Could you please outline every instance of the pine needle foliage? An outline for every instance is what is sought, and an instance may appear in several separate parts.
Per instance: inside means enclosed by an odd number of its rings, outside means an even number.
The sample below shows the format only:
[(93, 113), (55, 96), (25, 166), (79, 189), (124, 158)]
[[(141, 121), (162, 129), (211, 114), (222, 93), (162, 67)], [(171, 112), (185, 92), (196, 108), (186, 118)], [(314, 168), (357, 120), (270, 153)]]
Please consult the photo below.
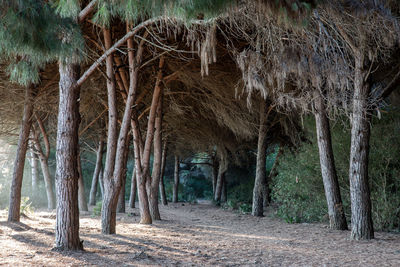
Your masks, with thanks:
[[(83, 47), (84, 40), (81, 36), (79, 27), (69, 18), (63, 18), (57, 15), (53, 6), (46, 1), (28, 0), (0, 0), (0, 54), (1, 60), (9, 63), (8, 71), (12, 80), (22, 85), (26, 85), (39, 82), (39, 70), (44, 67), (46, 63), (61, 59), (67, 58), (79, 48)], [(66, 34), (70, 37), (68, 42), (63, 41), (61, 37)]]

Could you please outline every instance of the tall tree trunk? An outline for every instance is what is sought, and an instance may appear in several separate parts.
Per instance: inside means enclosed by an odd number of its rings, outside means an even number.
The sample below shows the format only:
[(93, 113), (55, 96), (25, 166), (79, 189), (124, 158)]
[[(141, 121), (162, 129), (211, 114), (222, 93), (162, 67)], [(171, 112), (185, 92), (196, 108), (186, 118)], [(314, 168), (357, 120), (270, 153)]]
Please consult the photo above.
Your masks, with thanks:
[(31, 164), (32, 182), (32, 195), (35, 197), (37, 197), (38, 191), (39, 171), (38, 173), (38, 157), (36, 153), (34, 152), (33, 148), (30, 149), (31, 159)]
[(159, 193), (160, 177), (162, 161), (162, 122), (163, 100), (163, 94), (162, 90), (161, 90), (156, 113), (155, 126), (153, 156), (153, 164), (151, 185), (149, 197), (150, 205), (150, 212), (153, 220), (161, 220), (158, 204)]
[(25, 99), (23, 115), (19, 136), (16, 157), (14, 164), (13, 174), (10, 195), (9, 209), (8, 216), (8, 221), (20, 222), (20, 214), (21, 192), (22, 186), (23, 174), (28, 143), (32, 123), (33, 105), (33, 92), (34, 88), (32, 84), (31, 86), (26, 86), (25, 95)]
[[(113, 179), (114, 171), (116, 160), (117, 144), (118, 140), (117, 123), (118, 116), (117, 107), (116, 88), (113, 67), (113, 54), (110, 54), (106, 59), (107, 90), (108, 104), (108, 124), (107, 145), (106, 158), (103, 177), (104, 192), (102, 204), (102, 211), (101, 215), (102, 221), (102, 233), (107, 234), (114, 234), (116, 225), (116, 209), (118, 198), (119, 188), (116, 188)], [(111, 47), (112, 43), (111, 31), (108, 29), (104, 29), (103, 32), (106, 51)]]
[(159, 188), (161, 200), (163, 205), (165, 206), (168, 205), (167, 199), (166, 196), (164, 180), (164, 176), (166, 163), (167, 149), (167, 143), (168, 142), (164, 141), (162, 155), (161, 169), (160, 176)]
[(180, 171), (179, 166), (179, 158), (176, 154), (175, 156), (174, 165), (175, 166), (174, 171), (174, 182), (173, 193), (173, 197), (172, 201), (175, 203), (179, 202), (178, 201), (178, 192), (180, 180), (180, 176), (179, 171)]
[(331, 137), (329, 121), (326, 113), (324, 101), (319, 91), (315, 91), (315, 118), (320, 160), (321, 170), (327, 202), (330, 225), (330, 229), (341, 230), (347, 230), (347, 224), (344, 212), (340, 191), (338, 179), (336, 171), (332, 146), (331, 141)]
[(103, 140), (100, 140), (98, 145), (98, 149), (96, 155), (96, 162), (95, 169), (93, 175), (91, 186), (89, 201), (89, 205), (93, 206), (96, 205), (96, 196), (99, 178), (100, 171), (102, 167), (102, 160), (103, 154), (104, 144)]
[(266, 159), (267, 139), (266, 141), (267, 133), (267, 127), (266, 120), (267, 110), (267, 106), (264, 100), (263, 100), (260, 107), (260, 119), (258, 139), (257, 153), (256, 170), (256, 174), (253, 191), (252, 212), (252, 216), (263, 216), (263, 209), (265, 190), (267, 189), (266, 178)]
[(58, 121), (57, 137), (56, 156), (56, 181), (57, 201), (56, 224), (56, 229), (55, 233), (56, 237), (55, 248), (63, 250), (82, 250), (83, 248), (79, 238), (79, 220), (78, 197), (78, 180), (79, 178), (77, 162), (78, 154), (78, 130), (80, 121), (79, 106), (79, 101), (80, 89), (76, 84), (80, 74), (80, 69), (79, 65), (60, 62), (59, 67), (60, 78), (59, 87), (59, 98)]
[(88, 211), (88, 207), (86, 198), (84, 184), (84, 180), (82, 170), (80, 153), (78, 156), (77, 162), (79, 178), (78, 183), (78, 198), (79, 210), (82, 211)]
[[(122, 121), (116, 145), (114, 140), (110, 140), (111, 145), (115, 146), (115, 151), (113, 157), (113, 162), (115, 165), (112, 172), (108, 171), (104, 179), (105, 191), (102, 209), (102, 232), (106, 234), (114, 234), (116, 226), (116, 211), (118, 200), (118, 195), (121, 189), (121, 185), (123, 176), (126, 172), (126, 159), (127, 155), (126, 150), (129, 145), (129, 137), (128, 137), (131, 119), (132, 119), (132, 107), (135, 103), (138, 80), (138, 74), (141, 63), (144, 42), (142, 39), (137, 51), (136, 58), (134, 57), (132, 40), (128, 40), (128, 48), (130, 83), (128, 92)], [(107, 86), (109, 90), (109, 105), (116, 106), (115, 90), (115, 81), (111, 87), (108, 81)], [(114, 82), (113, 64), (112, 55), (107, 58), (107, 76)], [(109, 30), (104, 30), (104, 32), (106, 47), (111, 47), (111, 35)], [(115, 117), (112, 118), (110, 122), (116, 122), (117, 114), (115, 108)], [(130, 30), (128, 26), (126, 30)]]
[(135, 167), (132, 172), (131, 183), (130, 193), (129, 206), (131, 208), (135, 208), (136, 195), (137, 187), (136, 174)]
[(368, 99), (370, 88), (369, 84), (365, 81), (367, 73), (364, 69), (364, 59), (360, 52), (355, 59), (355, 74), (354, 85), (353, 108), (352, 120), (351, 141), (350, 163), (349, 174), (350, 185), (351, 207), (352, 214), (351, 219), (351, 238), (356, 240), (365, 239), (374, 239), (374, 234), (371, 209), (370, 191), (368, 181), (368, 158), (369, 154), (370, 122), (370, 114), (368, 114)]

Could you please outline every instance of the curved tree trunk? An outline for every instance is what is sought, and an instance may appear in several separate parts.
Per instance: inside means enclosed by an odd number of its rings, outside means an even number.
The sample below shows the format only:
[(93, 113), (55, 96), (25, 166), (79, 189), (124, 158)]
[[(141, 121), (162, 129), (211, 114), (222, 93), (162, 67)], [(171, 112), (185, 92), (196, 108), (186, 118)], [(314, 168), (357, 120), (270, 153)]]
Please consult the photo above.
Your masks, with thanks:
[(161, 201), (164, 206), (168, 205), (165, 189), (164, 178), (165, 168), (166, 164), (167, 148), (167, 143), (168, 142), (164, 141), (162, 155), (161, 169), (160, 176), (159, 189), (160, 193)]
[(104, 145), (103, 139), (99, 141), (98, 149), (96, 155), (96, 162), (95, 169), (93, 175), (91, 186), (89, 201), (89, 205), (93, 206), (96, 205), (96, 196), (99, 178), (100, 171), (102, 167), (102, 161)]
[(218, 173), (215, 191), (214, 197), (214, 201), (215, 201), (217, 205), (220, 205), (221, 201), (222, 192), (224, 180), (225, 178), (225, 174), (228, 168), (228, 166), (227, 157), (225, 153), (222, 153), (220, 156), (219, 164)]
[(88, 211), (88, 207), (85, 192), (84, 183), (81, 162), (81, 160), (80, 153), (77, 160), (78, 172), (79, 176), (78, 185), (78, 196), (79, 210), (82, 211)]
[(347, 224), (344, 212), (340, 191), (338, 179), (336, 171), (332, 146), (331, 141), (330, 127), (323, 100), (321, 94), (317, 91), (315, 94), (315, 118), (320, 160), (321, 170), (327, 202), (330, 225), (330, 229), (341, 230), (347, 230)]
[(42, 172), (44, 179), (46, 191), (48, 202), (48, 209), (55, 209), (56, 205), (53, 188), (53, 184), (51, 176), (49, 170), (48, 160), (50, 153), (50, 144), (48, 136), (43, 123), (40, 117), (35, 113), (35, 117), (42, 135), (43, 141), (45, 147), (45, 151), (43, 151), (42, 147), (39, 140), (39, 134), (36, 130), (34, 126), (32, 126), (32, 129), (34, 144), (39, 156)]
[(131, 208), (135, 208), (136, 195), (137, 187), (136, 174), (135, 167), (132, 172), (131, 185), (130, 192), (129, 207)]
[(21, 194), (23, 174), (28, 143), (32, 123), (33, 105), (33, 94), (34, 86), (27, 86), (25, 92), (25, 99), (23, 115), (22, 121), (21, 128), (19, 135), (16, 157), (14, 164), (13, 174), (10, 195), (9, 209), (8, 216), (8, 221), (20, 222), (20, 212)]
[(179, 158), (176, 154), (175, 156), (174, 163), (175, 168), (174, 169), (174, 179), (173, 196), (173, 200), (172, 198), (173, 203), (177, 203), (178, 201), (178, 192), (180, 180), (179, 167)]
[(55, 248), (63, 250), (82, 250), (83, 248), (79, 238), (79, 220), (78, 197), (78, 183), (79, 175), (77, 170), (78, 148), (78, 130), (80, 121), (79, 108), (79, 96), (80, 92), (79, 87), (75, 84), (79, 77), (80, 69), (79, 65), (70, 64), (59, 62), (59, 69), (60, 76), (59, 89), (59, 98), (58, 121), (57, 137), (56, 156), (56, 181), (57, 201), (56, 224), (56, 229), (55, 233), (56, 237)]
[(100, 191), (101, 195), (101, 199), (103, 199), (104, 195), (104, 191), (103, 176), (103, 166), (100, 170), (99, 177)]
[(365, 82), (366, 72), (364, 69), (364, 60), (362, 55), (356, 55), (354, 87), (353, 106), (351, 140), (350, 162), (349, 175), (350, 185), (351, 207), (352, 214), (351, 219), (351, 238), (356, 240), (365, 239), (374, 239), (374, 234), (371, 209), (370, 191), (368, 180), (368, 158), (369, 154), (370, 122), (370, 116), (368, 113), (368, 97), (370, 89), (369, 84)]
[(31, 159), (31, 163), (32, 181), (32, 194), (35, 198), (37, 196), (38, 192), (39, 171), (38, 168), (38, 158), (37, 154), (33, 151), (33, 148), (30, 149)]
[(213, 195), (215, 195), (216, 191), (216, 187), (218, 179), (218, 174), (219, 166), (218, 161), (216, 156), (213, 156), (212, 159), (212, 181), (213, 191)]
[(265, 192), (267, 188), (266, 179), (266, 159), (267, 139), (266, 141), (267, 133), (266, 117), (267, 113), (267, 106), (264, 99), (261, 104), (260, 111), (260, 119), (258, 139), (257, 153), (256, 170), (256, 174), (253, 191), (252, 212), (252, 216), (263, 216), (263, 208)]

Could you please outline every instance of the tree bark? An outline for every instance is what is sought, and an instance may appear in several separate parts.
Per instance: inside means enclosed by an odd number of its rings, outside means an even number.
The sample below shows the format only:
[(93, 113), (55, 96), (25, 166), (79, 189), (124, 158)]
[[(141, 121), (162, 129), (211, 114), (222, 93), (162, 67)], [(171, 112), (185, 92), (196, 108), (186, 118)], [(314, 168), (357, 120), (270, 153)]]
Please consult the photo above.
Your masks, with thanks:
[(331, 229), (340, 230), (348, 230), (345, 216), (341, 197), (338, 179), (336, 171), (332, 146), (329, 121), (326, 113), (324, 101), (320, 92), (316, 91), (315, 94), (315, 116), (317, 136), (318, 142), (321, 171), (327, 201), (330, 226)]
[(25, 99), (23, 115), (19, 136), (16, 157), (14, 164), (13, 174), (10, 195), (9, 209), (8, 216), (8, 221), (20, 222), (20, 214), (21, 194), (23, 175), (24, 168), (26, 155), (31, 127), (32, 123), (33, 105), (33, 92), (34, 88), (32, 84), (31, 86), (26, 86), (25, 93)]
[(357, 240), (374, 238), (374, 234), (371, 209), (370, 191), (368, 181), (368, 158), (369, 152), (370, 124), (370, 114), (368, 114), (368, 99), (370, 87), (366, 80), (367, 73), (364, 69), (364, 59), (362, 54), (358, 53), (355, 58), (355, 74), (354, 85), (353, 108), (352, 120), (351, 143), (349, 177), (350, 183), (351, 209), (352, 213), (351, 220), (352, 227), (351, 232), (351, 238)]
[[(151, 185), (149, 197), (150, 205), (150, 212), (153, 220), (161, 220), (158, 204), (160, 179), (162, 160), (162, 123), (163, 101), (163, 91), (161, 90), (156, 112), (155, 126), (153, 154), (153, 164)], [(159, 67), (162, 67), (161, 62)], [(162, 69), (160, 68), (160, 72)]]
[(126, 212), (125, 205), (125, 193), (126, 181), (127, 169), (127, 165), (129, 149), (129, 143), (130, 137), (128, 137), (128, 143), (125, 149), (124, 153), (124, 162), (122, 166), (120, 167), (124, 168), (122, 175), (121, 184), (121, 189), (119, 194), (117, 208), (117, 212), (121, 213), (125, 213)]
[(221, 197), (221, 203), (225, 203), (227, 200), (227, 183), (225, 173), (222, 181)]
[(227, 170), (228, 166), (227, 157), (225, 153), (222, 153), (220, 156), (219, 164), (218, 173), (215, 191), (214, 198), (214, 200), (218, 206), (221, 202), (222, 190), (223, 184), (225, 177), (225, 173)]
[(213, 192), (214, 196), (216, 192), (216, 187), (218, 179), (218, 176), (219, 164), (216, 156), (213, 156), (212, 159), (212, 180)]
[(91, 186), (89, 201), (89, 205), (93, 206), (96, 205), (96, 196), (99, 178), (100, 171), (102, 167), (102, 161), (104, 145), (103, 139), (99, 141), (98, 149), (96, 155), (96, 162), (95, 169), (93, 175)]
[(129, 207), (131, 208), (135, 208), (136, 194), (137, 189), (136, 172), (134, 168), (132, 172), (131, 185), (130, 192)]
[(82, 171), (81, 160), (80, 154), (79, 153), (77, 160), (78, 172), (79, 176), (78, 185), (78, 198), (79, 210), (82, 211), (88, 211), (88, 207), (86, 198), (84, 184), (84, 180)]
[(257, 153), (256, 170), (256, 174), (253, 191), (252, 212), (252, 216), (263, 216), (263, 208), (265, 191), (267, 187), (266, 180), (266, 159), (267, 139), (266, 141), (267, 133), (267, 126), (266, 122), (267, 108), (265, 101), (262, 101), (260, 109), (260, 119), (258, 139)]
[(31, 164), (32, 182), (32, 194), (35, 198), (37, 196), (38, 192), (38, 183), (39, 179), (38, 164), (38, 157), (36, 153), (34, 152), (33, 148), (30, 149), (31, 159)]
[(39, 134), (36, 130), (34, 126), (32, 126), (32, 130), (34, 143), (36, 149), (38, 153), (45, 184), (46, 191), (48, 202), (48, 209), (52, 210), (56, 207), (55, 196), (54, 197), (53, 184), (52, 179), (50, 174), (49, 169), (48, 161), (50, 153), (50, 144), (48, 136), (43, 123), (40, 117), (35, 113), (35, 117), (39, 127), (43, 140), (44, 145), (45, 147), (45, 151), (43, 151), (42, 147), (39, 140)]
[(59, 98), (58, 121), (57, 137), (56, 158), (56, 181), (57, 201), (56, 224), (56, 229), (55, 233), (56, 237), (55, 248), (59, 250), (82, 250), (83, 246), (79, 237), (79, 220), (78, 197), (78, 183), (79, 175), (77, 170), (78, 146), (78, 130), (80, 121), (79, 106), (79, 99), (80, 89), (76, 82), (79, 77), (80, 69), (79, 65), (60, 62), (59, 67), (60, 78), (59, 87)]
[(173, 200), (172, 198), (173, 203), (177, 203), (178, 201), (178, 192), (180, 180), (180, 176), (179, 171), (180, 171), (179, 164), (179, 158), (176, 154), (174, 163), (175, 168), (174, 169), (174, 179), (173, 196)]
[(101, 195), (101, 199), (103, 199), (104, 193), (103, 175), (104, 171), (103, 173), (103, 166), (100, 170), (99, 177), (100, 191)]
[(166, 163), (167, 149), (167, 143), (168, 142), (164, 141), (162, 155), (161, 170), (160, 174), (160, 178), (159, 189), (162, 203), (164, 206), (168, 205), (167, 199), (166, 196), (164, 180), (164, 176)]

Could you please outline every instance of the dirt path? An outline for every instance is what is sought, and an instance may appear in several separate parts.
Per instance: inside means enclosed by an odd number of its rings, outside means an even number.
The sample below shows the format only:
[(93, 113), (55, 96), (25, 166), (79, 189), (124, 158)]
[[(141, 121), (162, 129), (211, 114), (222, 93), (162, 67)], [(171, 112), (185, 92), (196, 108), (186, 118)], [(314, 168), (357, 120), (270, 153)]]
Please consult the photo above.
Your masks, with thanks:
[(118, 214), (117, 235), (105, 236), (100, 233), (100, 218), (82, 214), (81, 225), (81, 234), (86, 252), (64, 253), (53, 252), (55, 214), (47, 212), (36, 212), (30, 219), (24, 218), (21, 224), (6, 223), (6, 211), (0, 211), (0, 265), (21, 266), (91, 266), (95, 265), (108, 266), (243, 266), (249, 265), (268, 266), (400, 266), (400, 234), (376, 233), (376, 239), (372, 241), (349, 241), (349, 232), (332, 231), (320, 224), (287, 224), (270, 216), (259, 218), (222, 210), (207, 204), (171, 204), (167, 207), (161, 207), (161, 215), (164, 220), (148, 226), (138, 224), (138, 209), (128, 210), (127, 215)]

